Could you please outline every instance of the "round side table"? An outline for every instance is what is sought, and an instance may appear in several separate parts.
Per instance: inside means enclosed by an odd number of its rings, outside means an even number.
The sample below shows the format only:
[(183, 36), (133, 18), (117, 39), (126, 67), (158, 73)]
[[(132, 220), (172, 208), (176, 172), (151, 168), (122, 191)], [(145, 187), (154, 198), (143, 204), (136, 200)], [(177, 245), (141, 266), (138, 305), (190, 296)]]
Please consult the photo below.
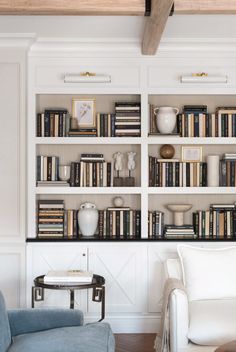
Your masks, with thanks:
[(101, 302), (101, 317), (99, 320), (99, 322), (103, 320), (105, 316), (105, 281), (104, 277), (94, 274), (93, 277), (92, 282), (88, 284), (87, 283), (83, 284), (69, 283), (44, 283), (44, 275), (39, 276), (34, 279), (34, 285), (32, 288), (32, 308), (36, 307), (35, 306), (35, 302), (44, 301), (44, 289), (57, 290), (68, 290), (70, 293), (70, 309), (74, 309), (74, 291), (76, 290), (93, 289), (92, 298), (92, 302)]

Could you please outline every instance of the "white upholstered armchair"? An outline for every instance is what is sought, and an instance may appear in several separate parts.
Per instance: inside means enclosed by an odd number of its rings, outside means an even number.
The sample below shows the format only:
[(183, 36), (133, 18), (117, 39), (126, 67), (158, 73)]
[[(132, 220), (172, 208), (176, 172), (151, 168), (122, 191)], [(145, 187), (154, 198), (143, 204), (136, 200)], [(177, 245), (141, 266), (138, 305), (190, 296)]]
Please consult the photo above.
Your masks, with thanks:
[(211, 352), (215, 351), (217, 347), (232, 340), (236, 340), (236, 247), (232, 247), (223, 249), (205, 249), (197, 247), (183, 246), (179, 246), (180, 259), (169, 259), (166, 263), (165, 268), (167, 278), (175, 278), (185, 282), (184, 283), (187, 293), (179, 289), (174, 289), (170, 295), (169, 304), (170, 344), (171, 348), (171, 352)]

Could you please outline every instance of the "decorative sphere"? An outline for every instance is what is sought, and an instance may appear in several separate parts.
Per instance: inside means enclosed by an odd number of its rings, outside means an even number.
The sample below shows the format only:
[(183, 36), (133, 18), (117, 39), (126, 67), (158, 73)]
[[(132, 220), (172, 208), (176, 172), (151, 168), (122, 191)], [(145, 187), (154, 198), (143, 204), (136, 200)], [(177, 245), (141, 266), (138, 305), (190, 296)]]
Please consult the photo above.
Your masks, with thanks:
[(117, 197), (113, 198), (113, 205), (116, 207), (122, 207), (124, 204), (124, 199), (121, 197)]
[(160, 149), (160, 156), (164, 159), (170, 159), (174, 157), (175, 153), (175, 149), (172, 145), (168, 144), (163, 145)]

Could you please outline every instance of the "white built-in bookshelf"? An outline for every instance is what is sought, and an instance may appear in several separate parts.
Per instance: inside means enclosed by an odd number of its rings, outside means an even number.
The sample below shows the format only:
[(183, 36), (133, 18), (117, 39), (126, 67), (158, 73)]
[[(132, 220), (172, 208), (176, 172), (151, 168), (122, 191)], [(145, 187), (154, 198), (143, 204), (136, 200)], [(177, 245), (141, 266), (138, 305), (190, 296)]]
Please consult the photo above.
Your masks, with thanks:
[[(36, 208), (38, 199), (64, 199), (66, 208), (78, 207), (85, 201), (94, 202), (99, 210), (112, 206), (112, 199), (117, 195), (121, 195), (125, 201), (125, 205), (135, 209), (141, 209), (141, 219), (142, 223), (141, 234), (141, 239), (148, 239), (148, 210), (162, 210), (165, 214), (165, 223), (172, 223), (171, 215), (164, 205), (171, 203), (190, 203), (194, 206), (186, 215), (186, 222), (191, 222), (192, 211), (199, 209), (207, 209), (211, 203), (222, 201), (225, 203), (230, 202), (234, 203), (236, 199), (236, 187), (149, 187), (149, 177), (148, 173), (149, 161), (149, 155), (159, 157), (159, 150), (162, 144), (170, 144), (175, 147), (176, 157), (181, 157), (181, 145), (198, 145), (203, 147), (203, 161), (209, 155), (213, 154), (234, 153), (236, 145), (236, 138), (218, 138), (208, 137), (194, 138), (171, 136), (148, 136), (149, 128), (149, 103), (158, 106), (172, 106), (181, 109), (183, 105), (189, 104), (208, 105), (208, 112), (214, 112), (218, 106), (234, 106), (235, 96), (231, 94), (213, 94), (204, 85), (204, 95), (197, 86), (195, 95), (194, 88), (178, 91), (178, 88), (169, 89), (167, 94), (162, 93), (160, 88), (147, 88), (142, 80), (140, 82), (140, 87), (134, 89), (125, 87), (108, 89), (106, 85), (93, 88), (83, 88), (82, 84), (71, 86), (45, 88), (41, 87), (34, 87), (30, 96), (29, 111), (28, 134), (29, 151), (28, 156), (28, 183), (29, 187), (28, 198), (28, 238), (36, 238)], [(92, 98), (96, 99), (96, 112), (110, 113), (114, 112), (114, 104), (119, 101), (136, 102), (141, 102), (141, 137), (36, 137), (36, 114), (47, 108), (57, 107), (66, 108), (71, 114), (72, 104), (72, 99), (81, 97)], [(103, 153), (106, 160), (112, 161), (112, 155), (118, 151), (124, 153), (131, 151), (136, 152), (136, 168), (134, 175), (136, 182), (136, 187), (36, 187), (36, 177), (35, 172), (37, 155), (58, 155), (63, 164), (78, 160), (81, 153)], [(127, 170), (124, 170), (121, 176), (127, 176)]]

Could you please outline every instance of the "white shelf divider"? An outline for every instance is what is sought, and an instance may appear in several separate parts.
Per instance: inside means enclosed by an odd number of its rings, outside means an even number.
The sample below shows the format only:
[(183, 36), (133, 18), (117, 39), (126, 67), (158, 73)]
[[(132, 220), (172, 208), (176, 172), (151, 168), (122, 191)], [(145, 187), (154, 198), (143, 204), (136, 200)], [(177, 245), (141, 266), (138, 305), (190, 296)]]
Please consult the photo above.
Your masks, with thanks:
[(142, 191), (141, 187), (35, 187), (35, 193), (39, 195), (42, 194), (53, 194), (51, 195), (60, 194), (70, 195), (87, 194), (141, 194)]
[(151, 136), (149, 137), (148, 138), (148, 144), (164, 144), (185, 145), (191, 144), (198, 145), (235, 145), (236, 143), (236, 138), (234, 137), (189, 137), (167, 136), (163, 137), (155, 136)]
[(179, 194), (177, 195), (184, 194), (236, 194), (236, 187), (149, 187), (148, 189), (148, 193), (151, 194), (158, 194), (162, 195), (169, 194)]
[(98, 145), (111, 144), (113, 145), (118, 144), (141, 144), (142, 142), (140, 137), (128, 137), (130, 138), (122, 137), (35, 137), (35, 144), (40, 145), (61, 144), (71, 144), (75, 145), (80, 144), (85, 144), (89, 145), (94, 144)]

